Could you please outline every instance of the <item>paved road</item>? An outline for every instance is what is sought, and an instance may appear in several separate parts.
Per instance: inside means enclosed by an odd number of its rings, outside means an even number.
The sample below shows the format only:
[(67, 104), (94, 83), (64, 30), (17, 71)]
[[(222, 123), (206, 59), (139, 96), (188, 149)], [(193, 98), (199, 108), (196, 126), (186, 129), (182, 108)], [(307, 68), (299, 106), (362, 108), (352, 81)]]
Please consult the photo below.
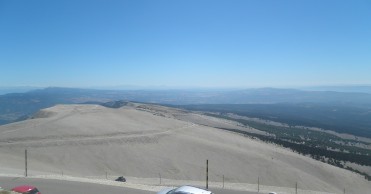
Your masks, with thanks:
[[(14, 187), (20, 185), (25, 184), (29, 184), (35, 186), (40, 190), (42, 194), (107, 194), (155, 194), (155, 192), (139, 190), (121, 187), (105, 185), (89, 183), (77, 182), (72, 181), (52, 180), (41, 179), (33, 178), (20, 178), (4, 177), (0, 177), (0, 187), (9, 190)], [(218, 188), (211, 188), (212, 192), (216, 194), (257, 194), (254, 192), (238, 191), (226, 190)]]
[(104, 193), (111, 194), (156, 194), (153, 192), (133, 189), (121, 187), (105, 185), (89, 183), (75, 182), (71, 181), (51, 180), (40, 179), (32, 178), (16, 178), (0, 177), (0, 186), (3, 188), (8, 190), (16, 186), (24, 184), (29, 184), (35, 186), (39, 189), (42, 194), (106, 194)]

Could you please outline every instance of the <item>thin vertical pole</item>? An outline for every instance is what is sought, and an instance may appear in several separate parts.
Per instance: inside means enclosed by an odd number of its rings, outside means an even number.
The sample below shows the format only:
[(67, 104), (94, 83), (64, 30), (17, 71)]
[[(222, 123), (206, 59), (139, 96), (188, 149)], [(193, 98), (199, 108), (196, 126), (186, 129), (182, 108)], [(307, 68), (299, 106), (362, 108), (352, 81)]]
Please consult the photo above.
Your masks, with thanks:
[(160, 185), (162, 184), (162, 180), (161, 173), (159, 173)]
[(295, 189), (296, 193), (297, 194), (297, 191), (298, 185), (296, 181), (296, 188), (295, 186), (296, 190)]
[(260, 177), (258, 177), (258, 194), (260, 191)]
[(25, 177), (29, 176), (28, 175), (28, 171), (27, 160), (27, 149), (25, 149)]
[(206, 160), (206, 189), (208, 189), (208, 160)]
[(223, 190), (224, 188), (224, 180), (225, 182), (224, 178), (224, 174), (223, 177)]
[(108, 179), (108, 174), (106, 170), (105, 173), (106, 177), (105, 175), (106, 179)]
[(345, 187), (344, 189), (344, 194), (345, 194)]

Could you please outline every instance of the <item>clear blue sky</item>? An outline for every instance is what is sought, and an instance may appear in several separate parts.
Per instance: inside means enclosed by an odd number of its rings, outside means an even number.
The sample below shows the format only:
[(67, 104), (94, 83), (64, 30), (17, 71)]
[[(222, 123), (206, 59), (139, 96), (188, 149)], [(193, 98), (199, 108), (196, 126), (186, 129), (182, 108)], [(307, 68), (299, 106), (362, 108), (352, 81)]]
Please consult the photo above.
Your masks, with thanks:
[(371, 0), (294, 0), (290, 1), (276, 0), (170, 0), (166, 1), (150, 0), (115, 1), (111, 0), (62, 1), (40, 0), (0, 0), (0, 86), (57, 86), (80, 87), (129, 85), (144, 86), (197, 87), (274, 87), (352, 84), (371, 84)]

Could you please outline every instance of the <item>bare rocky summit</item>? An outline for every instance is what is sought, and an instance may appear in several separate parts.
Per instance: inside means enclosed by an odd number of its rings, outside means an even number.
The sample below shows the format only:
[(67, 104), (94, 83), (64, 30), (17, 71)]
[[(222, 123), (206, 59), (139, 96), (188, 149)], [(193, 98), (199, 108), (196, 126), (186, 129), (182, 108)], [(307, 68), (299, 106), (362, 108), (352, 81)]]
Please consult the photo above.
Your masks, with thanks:
[[(153, 105), (136, 103), (119, 103), (120, 107), (110, 108), (99, 105), (59, 105), (42, 110), (31, 119), (11, 124), (0, 126), (0, 171), (9, 172), (17, 168), (21, 173), (24, 166), (24, 149), (28, 148), (29, 156), (29, 168), (33, 174), (50, 174), (63, 172), (75, 176), (102, 176), (106, 173), (141, 178), (156, 178), (160, 172), (163, 178), (177, 180), (202, 181), (205, 175), (205, 160), (209, 160), (210, 181), (221, 182), (223, 174), (227, 182), (247, 183), (256, 184), (258, 177), (264, 185), (294, 188), (295, 182), (299, 182), (301, 189), (337, 193), (341, 193), (345, 187), (351, 193), (368, 193), (371, 189), (371, 184), (358, 174), (323, 163), (280, 147), (219, 129), (214, 127), (224, 127), (244, 128), (234, 122), (215, 118), (184, 110)], [(244, 129), (258, 133), (259, 131), (252, 129)]]

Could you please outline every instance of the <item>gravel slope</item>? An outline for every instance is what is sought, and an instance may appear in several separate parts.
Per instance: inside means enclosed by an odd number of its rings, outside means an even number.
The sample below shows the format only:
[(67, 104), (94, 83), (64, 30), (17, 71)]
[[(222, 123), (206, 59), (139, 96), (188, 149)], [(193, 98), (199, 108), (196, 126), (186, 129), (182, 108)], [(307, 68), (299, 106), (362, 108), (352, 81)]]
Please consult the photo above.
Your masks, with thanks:
[(202, 182), (205, 178), (205, 160), (209, 160), (210, 182), (221, 183), (223, 174), (227, 183), (251, 183), (246, 186), (240, 184), (239, 189), (253, 190), (259, 176), (261, 184), (273, 186), (283, 193), (290, 193), (297, 182), (301, 190), (311, 190), (332, 193), (342, 193), (345, 187), (352, 193), (368, 193), (371, 189), (371, 184), (357, 174), (310, 159), (274, 145), (268, 144), (233, 133), (214, 128), (200, 125), (206, 123), (223, 126), (240, 127), (235, 123), (174, 109), (159, 106), (130, 103), (126, 106), (118, 109), (107, 108), (96, 105), (60, 105), (42, 110), (32, 119), (0, 127), (0, 171), (5, 173), (14, 172), (22, 175), (24, 166), (24, 149), (28, 148), (30, 175), (53, 174), (62, 174), (80, 177), (104, 177), (106, 172), (111, 176), (122, 175), (129, 177), (136, 177), (137, 182), (147, 182), (147, 184), (157, 184), (160, 172), (162, 178), (168, 180), (185, 180)]

